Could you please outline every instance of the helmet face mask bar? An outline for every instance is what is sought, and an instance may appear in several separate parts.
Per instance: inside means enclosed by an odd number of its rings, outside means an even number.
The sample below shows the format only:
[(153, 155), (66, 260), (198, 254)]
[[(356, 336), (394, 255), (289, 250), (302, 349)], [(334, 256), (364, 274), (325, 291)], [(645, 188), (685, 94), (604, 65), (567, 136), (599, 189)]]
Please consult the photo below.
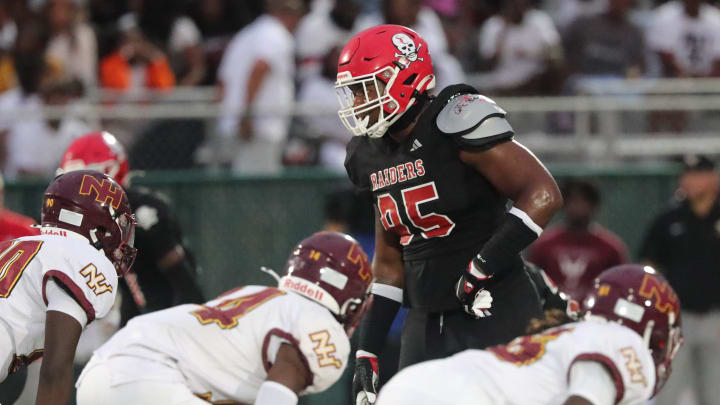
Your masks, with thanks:
[(117, 247), (113, 252), (113, 263), (119, 275), (124, 275), (130, 270), (136, 258), (137, 250), (134, 246), (135, 232), (135, 228), (136, 222), (133, 214), (125, 213), (116, 213), (111, 210), (114, 220), (120, 232), (120, 242)]
[[(338, 112), (341, 121), (348, 130), (355, 136), (367, 135), (373, 138), (380, 138), (394, 122), (400, 118), (399, 109), (399, 103), (386, 91), (397, 77), (397, 69), (385, 68), (373, 73), (353, 78), (347, 71), (344, 75), (338, 74), (338, 81), (335, 86), (336, 91), (341, 108)], [(362, 102), (356, 105), (359, 98)], [(382, 77), (388, 81), (381, 81)]]

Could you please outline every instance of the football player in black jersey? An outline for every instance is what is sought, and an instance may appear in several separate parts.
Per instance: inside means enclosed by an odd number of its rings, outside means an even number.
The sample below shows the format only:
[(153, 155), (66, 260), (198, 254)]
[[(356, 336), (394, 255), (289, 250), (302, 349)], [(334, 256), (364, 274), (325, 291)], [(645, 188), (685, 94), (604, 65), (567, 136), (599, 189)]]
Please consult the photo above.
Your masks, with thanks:
[(113, 135), (107, 132), (96, 132), (77, 138), (69, 145), (64, 154), (58, 172), (63, 172), (82, 169), (90, 169), (102, 172), (116, 179), (126, 190), (137, 223), (135, 235), (135, 244), (139, 251), (130, 277), (120, 284), (122, 297), (121, 312), (121, 326), (125, 325), (129, 319), (138, 314), (162, 309), (184, 303), (201, 303), (205, 301), (200, 288), (196, 282), (196, 267), (190, 251), (183, 245), (181, 231), (179, 225), (171, 213), (167, 203), (162, 197), (145, 188), (137, 187), (128, 187), (128, 177), (129, 167), (124, 148)]
[(401, 304), (409, 307), (401, 344), (400, 367), (452, 354), (468, 348), (482, 348), (505, 342), (524, 333), (531, 318), (542, 316), (537, 290), (528, 276), (519, 253), (536, 239), (563, 201), (553, 177), (532, 153), (512, 138), (514, 134), (503, 109), (465, 84), (450, 85), (434, 96), (428, 93), (436, 83), (427, 43), (414, 31), (398, 25), (382, 25), (363, 31), (350, 40), (339, 56), (336, 88), (341, 105), (339, 117), (354, 137), (348, 145), (345, 165), (350, 179), (358, 189), (372, 190), (376, 212), (376, 245), (373, 266), (375, 281), (373, 285), (374, 304), (360, 327), (353, 392), (353, 404), (374, 403), (379, 370), (377, 360), (390, 325)]

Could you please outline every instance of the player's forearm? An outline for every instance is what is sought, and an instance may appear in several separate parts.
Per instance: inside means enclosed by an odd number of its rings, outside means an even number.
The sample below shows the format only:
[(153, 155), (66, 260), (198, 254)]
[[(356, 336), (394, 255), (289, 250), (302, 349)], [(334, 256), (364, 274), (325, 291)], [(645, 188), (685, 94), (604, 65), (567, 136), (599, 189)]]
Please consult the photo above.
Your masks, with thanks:
[(402, 289), (390, 285), (378, 283), (374, 283), (372, 287), (373, 300), (373, 304), (368, 312), (361, 322), (358, 329), (358, 349), (373, 355), (379, 355), (383, 348), (388, 333), (402, 303)]
[(402, 262), (381, 262), (377, 260), (374, 260), (372, 266), (372, 272), (374, 277), (375, 283), (387, 285), (402, 289), (404, 286), (404, 270)]
[(40, 378), (36, 402), (36, 405), (65, 405), (69, 398), (73, 380), (72, 368), (71, 364), (60, 366), (54, 366), (47, 363), (49, 362), (43, 362), (40, 373)]
[(375, 253), (372, 264), (372, 271), (375, 283), (383, 284), (399, 288), (403, 288), (404, 282), (404, 268), (402, 258), (402, 248), (397, 235), (384, 229), (379, 219), (379, 216), (376, 209), (375, 236)]
[(563, 404), (564, 405), (593, 405), (593, 404), (584, 398), (577, 396), (572, 396), (566, 400)]
[(40, 371), (40, 378), (36, 405), (65, 405), (70, 394), (73, 381), (72, 365), (78, 341), (83, 327), (76, 319), (65, 313), (53, 310), (46, 311), (45, 342), (42, 365)]

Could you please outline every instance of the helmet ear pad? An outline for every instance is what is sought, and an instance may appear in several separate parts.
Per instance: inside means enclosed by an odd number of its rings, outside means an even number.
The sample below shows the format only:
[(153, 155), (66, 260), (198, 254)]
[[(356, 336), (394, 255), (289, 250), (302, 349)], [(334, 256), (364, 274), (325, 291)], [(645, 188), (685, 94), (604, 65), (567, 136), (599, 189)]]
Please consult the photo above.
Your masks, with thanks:
[[(341, 107), (339, 114), (341, 120), (348, 130), (355, 135), (367, 135), (373, 137), (379, 137), (414, 105), (418, 96), (435, 87), (435, 81), (431, 59), (426, 42), (414, 30), (398, 25), (381, 25), (361, 32), (351, 39), (341, 52), (338, 62), (338, 73), (336, 85)], [(366, 95), (371, 87), (377, 89), (378, 83), (382, 83), (384, 88), (375, 99), (367, 99), (359, 103), (357, 97), (351, 97), (350, 86), (362, 85)], [(368, 118), (368, 110), (379, 107), (381, 110), (376, 121)]]

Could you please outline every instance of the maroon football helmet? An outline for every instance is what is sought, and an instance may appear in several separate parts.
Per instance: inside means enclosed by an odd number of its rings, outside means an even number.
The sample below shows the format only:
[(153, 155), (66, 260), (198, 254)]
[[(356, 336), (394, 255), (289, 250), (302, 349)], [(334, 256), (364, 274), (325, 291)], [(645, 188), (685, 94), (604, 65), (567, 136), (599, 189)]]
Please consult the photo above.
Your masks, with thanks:
[(135, 221), (125, 191), (115, 180), (104, 174), (89, 170), (79, 170), (65, 173), (55, 178), (44, 193), (41, 221), (41, 230), (45, 233), (53, 234), (53, 228), (59, 228), (82, 235), (97, 249), (102, 249), (106, 257), (113, 263), (118, 275), (122, 276), (129, 271), (134, 261), (137, 251), (133, 246)]
[(653, 395), (657, 394), (670, 375), (672, 360), (682, 344), (680, 304), (676, 294), (665, 278), (649, 266), (633, 265), (628, 264), (613, 267), (603, 272), (596, 278), (593, 290), (583, 303), (587, 315), (596, 315), (621, 324), (635, 331), (642, 337), (651, 353), (656, 367), (656, 382)]
[(316, 233), (300, 242), (292, 251), (285, 267), (285, 274), (279, 281), (279, 289), (287, 291), (293, 291), (319, 303), (332, 312), (338, 321), (344, 325), (348, 335), (351, 335), (370, 304), (369, 294), (372, 277), (368, 257), (355, 239), (343, 233), (325, 231)]

